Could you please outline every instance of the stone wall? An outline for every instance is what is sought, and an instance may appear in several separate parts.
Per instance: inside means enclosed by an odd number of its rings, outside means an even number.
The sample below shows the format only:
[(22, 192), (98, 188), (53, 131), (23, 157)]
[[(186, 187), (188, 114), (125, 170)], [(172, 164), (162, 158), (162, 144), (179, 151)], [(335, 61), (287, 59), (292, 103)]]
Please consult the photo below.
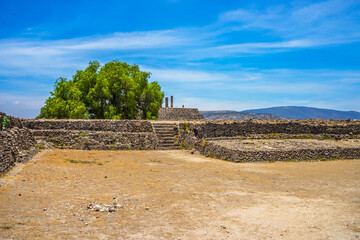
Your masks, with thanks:
[[(6, 117), (11, 121), (6, 128), (0, 130), (0, 174), (5, 172), (15, 165), (15, 162), (25, 162), (31, 158), (36, 153), (38, 149), (36, 145), (36, 141), (29, 130), (22, 127), (22, 124), (20, 119), (9, 116)], [(3, 113), (0, 113), (0, 120), (2, 120), (3, 116), (7, 116)]]
[(59, 129), (66, 130), (72, 130), (95, 131), (100, 131), (123, 132), (154, 132), (150, 121), (135, 120), (73, 120), (69, 119), (55, 120), (33, 119), (22, 119), (22, 125), (27, 128), (32, 129), (36, 129), (41, 130), (45, 129), (52, 130), (50, 129), (59, 130)]
[(338, 134), (356, 135), (360, 134), (360, 121), (353, 120), (349, 121), (345, 120), (245, 120), (243, 121), (217, 121), (191, 122), (187, 123), (189, 130), (193, 132), (199, 138), (235, 137), (236, 136), (246, 136), (256, 134), (269, 134), (273, 133), (294, 134)]
[(150, 121), (141, 121), (135, 120), (131, 121), (125, 120), (46, 120), (24, 119), (23, 122), (23, 126), (29, 129), (39, 144), (46, 148), (57, 148), (78, 149), (101, 150), (105, 150), (154, 149), (157, 147), (157, 139)]
[(219, 145), (214, 142), (207, 142), (201, 149), (201, 151), (204, 155), (214, 157), (225, 160), (236, 162), (254, 162), (277, 161), (302, 161), (307, 160), (330, 159), (353, 159), (360, 158), (360, 148), (329, 148), (309, 149), (287, 150), (269, 150), (247, 151), (237, 150), (224, 147)]
[(360, 148), (328, 149), (301, 150), (295, 151), (271, 151), (245, 152), (226, 148), (208, 140), (213, 140), (227, 138), (248, 139), (281, 139), (292, 138), (325, 139), (332, 139), (336, 140), (345, 139), (359, 139), (360, 135), (360, 121), (334, 120), (245, 120), (243, 121), (220, 121), (184, 122), (179, 124), (180, 133), (179, 140), (182, 146), (189, 149), (194, 148), (204, 155), (209, 155), (210, 152), (215, 157), (237, 162), (242, 161), (287, 160), (291, 159), (298, 160), (322, 158), (360, 158)]
[(163, 108), (160, 108), (158, 114), (158, 119), (161, 120), (184, 120), (188, 121), (195, 120), (199, 120), (203, 119), (203, 117), (200, 113), (197, 108), (172, 108), (167, 107)]

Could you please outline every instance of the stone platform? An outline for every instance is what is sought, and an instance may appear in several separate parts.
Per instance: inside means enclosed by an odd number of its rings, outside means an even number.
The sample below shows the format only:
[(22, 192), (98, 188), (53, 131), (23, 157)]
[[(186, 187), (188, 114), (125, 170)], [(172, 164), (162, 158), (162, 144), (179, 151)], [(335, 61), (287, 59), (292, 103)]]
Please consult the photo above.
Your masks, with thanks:
[(228, 139), (226, 140), (208, 140), (204, 147), (204, 154), (206, 155), (236, 162), (252, 162), (275, 161), (295, 161), (314, 160), (337, 159), (341, 159), (343, 158), (350, 159), (360, 158), (360, 139), (348, 139), (339, 141), (331, 140), (301, 139), (286, 139), (278, 140), (270, 139), (254, 140)]

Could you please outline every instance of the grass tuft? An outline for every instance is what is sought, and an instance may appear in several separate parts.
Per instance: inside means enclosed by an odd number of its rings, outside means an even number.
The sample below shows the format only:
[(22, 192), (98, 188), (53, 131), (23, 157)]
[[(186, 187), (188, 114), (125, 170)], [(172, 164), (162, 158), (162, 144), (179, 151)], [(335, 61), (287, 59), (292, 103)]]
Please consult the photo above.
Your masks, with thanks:
[(3, 225), (5, 226), (1, 226), (0, 228), (6, 230), (8, 230), (13, 228), (13, 226), (9, 225)]
[(95, 162), (97, 161), (87, 161), (79, 160), (69, 159), (65, 159), (66, 162), (74, 163), (89, 164), (93, 164), (102, 165), (104, 164), (100, 162), (100, 163)]

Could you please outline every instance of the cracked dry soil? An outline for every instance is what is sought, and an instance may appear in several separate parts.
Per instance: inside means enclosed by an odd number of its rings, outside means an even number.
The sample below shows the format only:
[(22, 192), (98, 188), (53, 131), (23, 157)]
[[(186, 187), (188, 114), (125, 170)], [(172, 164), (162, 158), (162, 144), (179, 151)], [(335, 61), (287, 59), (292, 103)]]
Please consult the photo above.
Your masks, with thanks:
[[(69, 150), (44, 150), (25, 165), (19, 164), (8, 173), (0, 178), (0, 239), (7, 239), (360, 239), (360, 160), (345, 160), (320, 162), (233, 163), (190, 154), (184, 151), (91, 151)], [(120, 205), (114, 212), (98, 211), (90, 204), (102, 206)]]

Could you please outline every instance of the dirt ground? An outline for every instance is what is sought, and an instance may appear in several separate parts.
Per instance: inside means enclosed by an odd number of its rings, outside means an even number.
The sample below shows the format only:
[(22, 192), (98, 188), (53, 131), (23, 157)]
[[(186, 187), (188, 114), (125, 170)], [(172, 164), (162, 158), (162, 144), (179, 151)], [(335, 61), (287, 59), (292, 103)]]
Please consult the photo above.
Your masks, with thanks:
[[(110, 151), (50, 150), (44, 150), (25, 165), (20, 164), (0, 179), (0, 239), (7, 239), (360, 239), (360, 160), (346, 160), (319, 162), (233, 163), (191, 154), (183, 151)], [(122, 205), (116, 212), (101, 212), (86, 208), (91, 204)]]

